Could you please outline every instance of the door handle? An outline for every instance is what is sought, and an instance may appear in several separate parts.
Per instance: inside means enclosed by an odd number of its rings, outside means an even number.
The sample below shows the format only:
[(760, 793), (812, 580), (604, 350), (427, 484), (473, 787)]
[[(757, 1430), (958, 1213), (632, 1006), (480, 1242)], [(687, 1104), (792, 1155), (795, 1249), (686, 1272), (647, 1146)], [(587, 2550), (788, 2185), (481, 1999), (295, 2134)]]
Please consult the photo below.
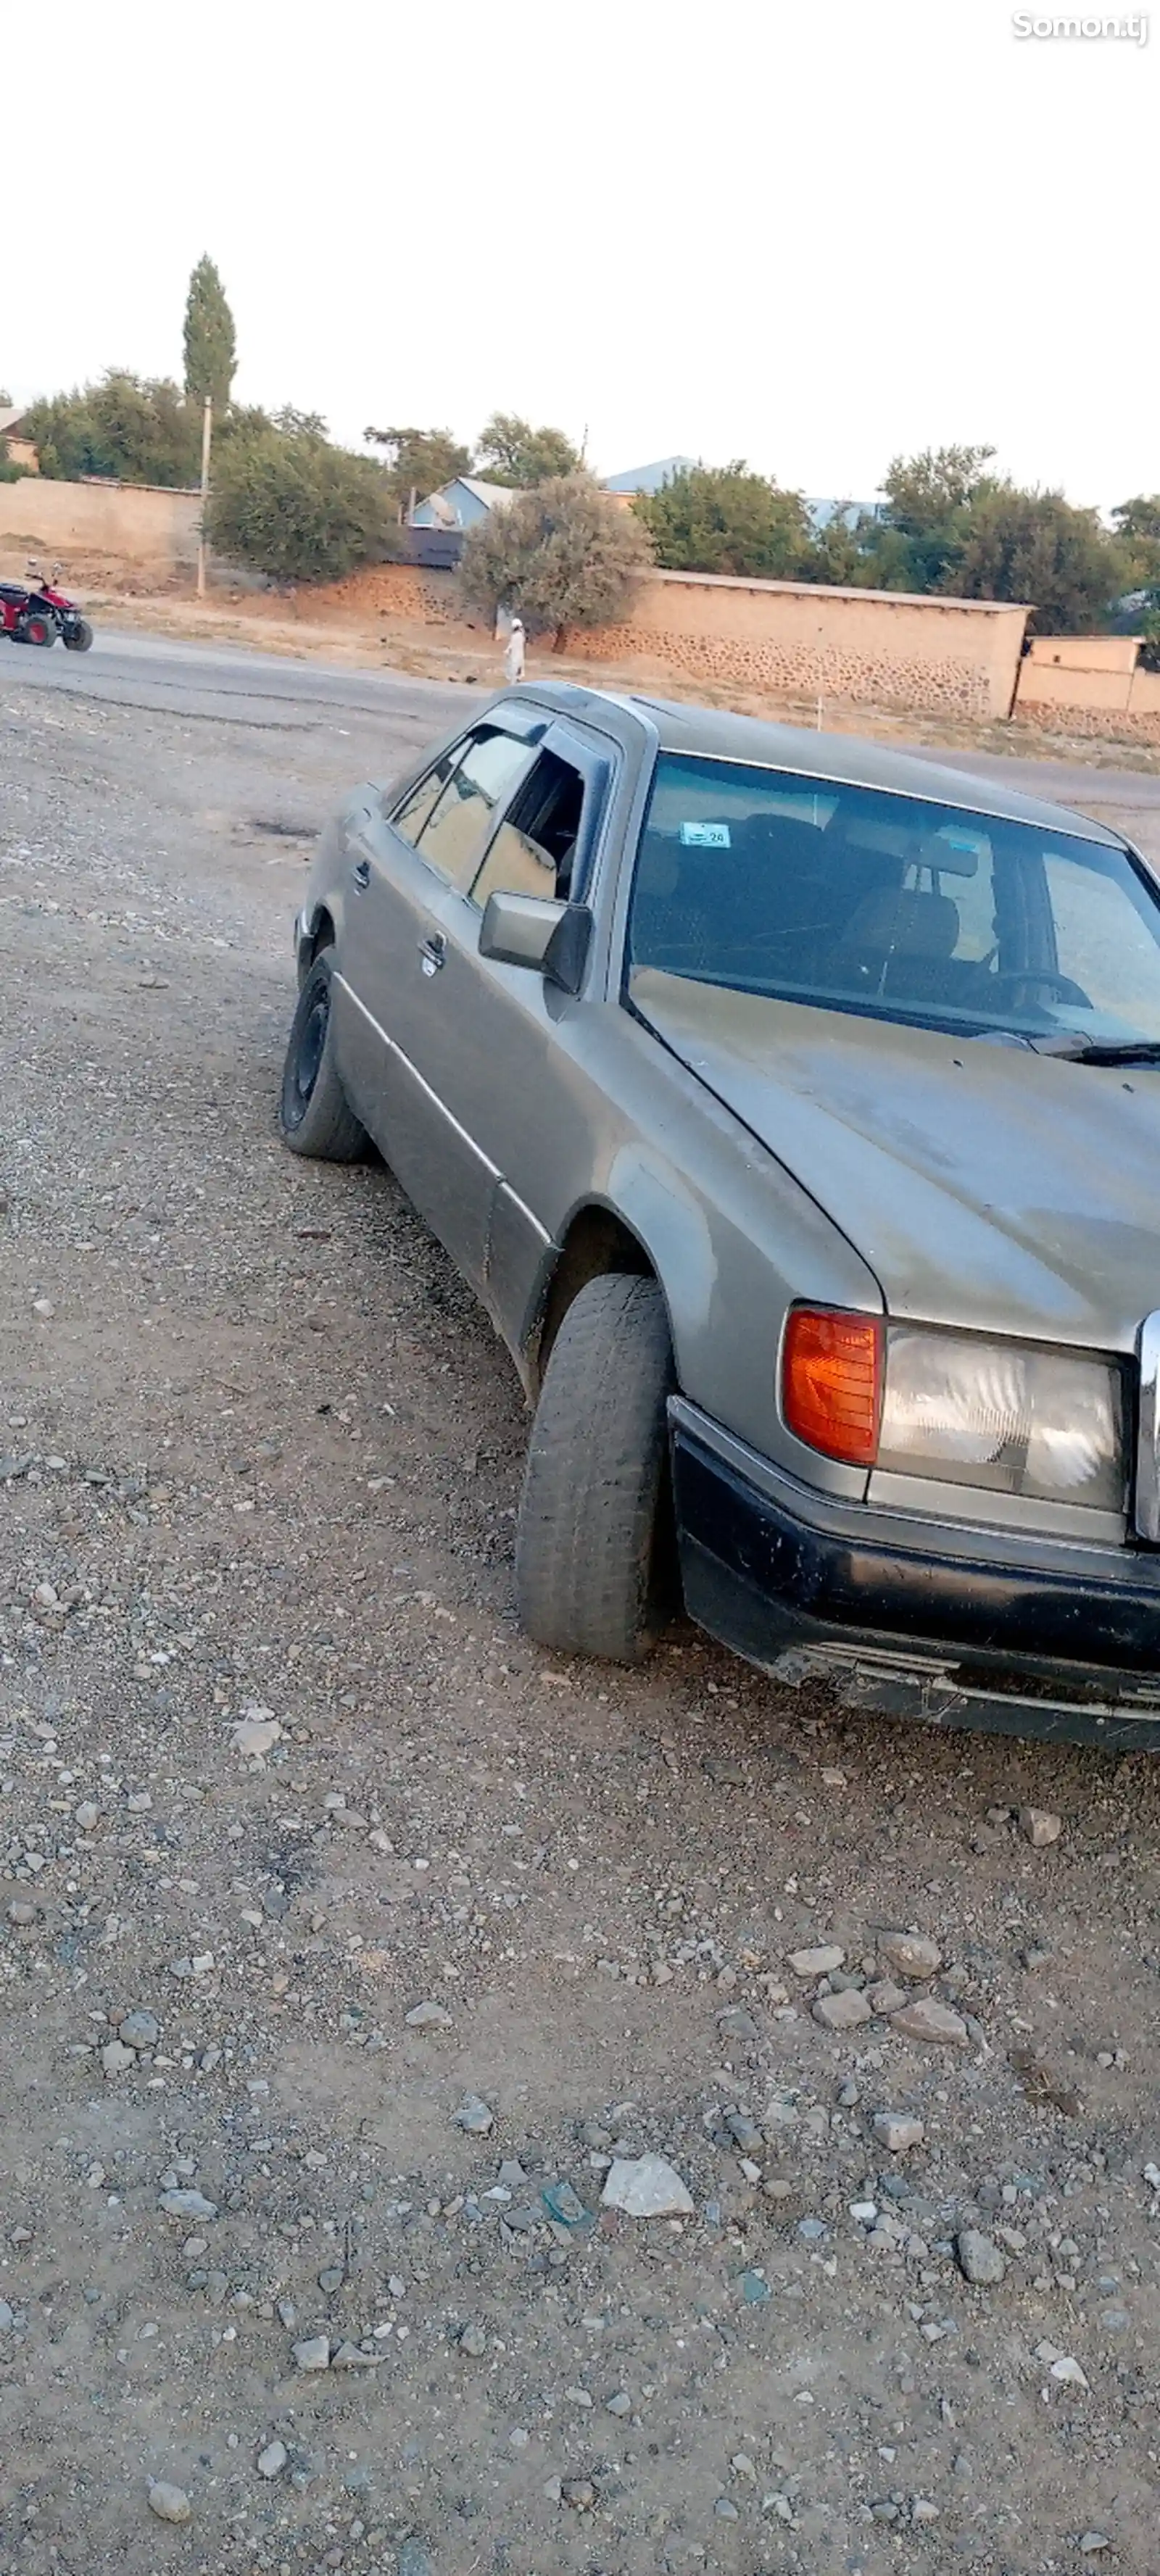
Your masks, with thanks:
[(360, 892), (369, 889), (371, 874), (371, 868), (369, 859), (363, 858), (356, 862), (352, 868), (351, 874), (354, 885)]
[(435, 933), (418, 944), (422, 970), (425, 976), (431, 977), (444, 966), (446, 959), (446, 942), (443, 934)]

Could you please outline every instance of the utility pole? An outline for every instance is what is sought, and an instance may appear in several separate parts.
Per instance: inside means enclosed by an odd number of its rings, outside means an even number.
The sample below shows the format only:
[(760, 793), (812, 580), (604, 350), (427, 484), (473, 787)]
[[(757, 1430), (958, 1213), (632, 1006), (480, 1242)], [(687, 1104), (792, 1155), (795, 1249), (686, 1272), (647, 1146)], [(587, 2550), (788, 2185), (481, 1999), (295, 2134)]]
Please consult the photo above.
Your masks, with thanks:
[(208, 506), (210, 461), (212, 433), (212, 397), (207, 394), (204, 403), (201, 469), (201, 497), (196, 587), (198, 599), (204, 598), (206, 589), (206, 565), (207, 557), (206, 518)]

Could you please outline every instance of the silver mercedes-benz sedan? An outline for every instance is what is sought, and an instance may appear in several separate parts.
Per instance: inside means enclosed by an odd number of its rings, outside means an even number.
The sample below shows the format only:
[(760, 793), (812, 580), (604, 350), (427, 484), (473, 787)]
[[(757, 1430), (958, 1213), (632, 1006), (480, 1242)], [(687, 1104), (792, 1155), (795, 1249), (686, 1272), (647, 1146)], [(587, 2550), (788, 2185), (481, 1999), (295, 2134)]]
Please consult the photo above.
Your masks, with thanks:
[(516, 1553), (520, 1616), (555, 1649), (636, 1659), (676, 1599), (713, 1635), (780, 1677), (830, 1676), (855, 1705), (1127, 1746), (1160, 1744), (1160, 901), (1144, 861), (1120, 836), (1087, 819), (883, 747), (681, 706), (538, 682), (502, 695), (392, 787), (360, 786), (324, 834), (295, 929), (300, 987), (282, 1084), (281, 1129), (294, 1152), (351, 1161), (373, 1141), (488, 1309), (535, 1407)]

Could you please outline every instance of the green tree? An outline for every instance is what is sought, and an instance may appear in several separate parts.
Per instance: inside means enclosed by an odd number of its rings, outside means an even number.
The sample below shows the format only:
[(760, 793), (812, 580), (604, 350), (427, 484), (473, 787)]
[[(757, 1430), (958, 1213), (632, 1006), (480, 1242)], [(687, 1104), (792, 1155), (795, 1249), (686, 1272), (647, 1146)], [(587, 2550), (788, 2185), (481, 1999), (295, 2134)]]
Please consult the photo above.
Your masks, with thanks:
[(36, 444), (44, 476), (67, 479), (98, 475), (137, 484), (188, 487), (197, 481), (201, 423), (171, 379), (144, 380), (125, 370), (111, 369), (99, 383), (32, 403), (25, 417), (25, 434)]
[(809, 521), (800, 494), (785, 491), (738, 460), (720, 469), (697, 465), (674, 474), (655, 495), (639, 495), (632, 508), (652, 539), (659, 564), (665, 568), (757, 578), (794, 578), (801, 573), (810, 543)]
[(1115, 528), (1131, 567), (1130, 582), (1139, 587), (1154, 587), (1160, 585), (1160, 493), (1148, 496), (1139, 495), (1115, 507), (1111, 513)]
[(1096, 510), (1074, 507), (1057, 492), (1025, 491), (1007, 482), (990, 484), (974, 494), (965, 517), (956, 558), (939, 587), (963, 597), (1029, 602), (1032, 606), (1031, 630), (1043, 634), (1073, 634), (1093, 631), (1105, 621), (1111, 602), (1125, 588), (1127, 564), (1122, 546), (1103, 528)]
[(580, 468), (580, 454), (561, 430), (547, 426), (536, 428), (520, 416), (496, 412), (489, 418), (479, 438), (477, 472), (484, 478), (515, 488), (532, 488), (548, 480), (574, 475)]
[(210, 257), (203, 255), (191, 273), (184, 320), (185, 393), (190, 404), (201, 408), (207, 396), (212, 399), (215, 414), (220, 418), (227, 410), (236, 363), (236, 337), (233, 319), (218, 270)]
[[(27, 467), (13, 463), (0, 445), (0, 482), (11, 483), (21, 478), (29, 471)], [(0, 409), (12, 408), (12, 397), (6, 390), (0, 389)]]
[(328, 439), (328, 426), (324, 417), (316, 412), (303, 411), (291, 405), (283, 405), (272, 415), (272, 426), (288, 436), (312, 437), (324, 440)]
[(645, 529), (584, 473), (550, 479), (493, 510), (466, 534), (458, 582), (464, 604), (493, 618), (501, 605), (519, 613), (531, 635), (554, 631), (559, 649), (570, 629), (618, 622), (626, 613), (635, 579), (647, 568), (652, 554)]
[(946, 577), (957, 559), (968, 514), (987, 483), (986, 470), (996, 451), (988, 445), (952, 445), (892, 460), (884, 480), (886, 504), (884, 523), (908, 541), (909, 577), (903, 586), (918, 592), (955, 587)]
[(409, 427), (368, 428), (363, 432), (366, 441), (377, 443), (387, 451), (386, 473), (398, 509), (407, 510), (413, 492), (421, 501), (446, 484), (471, 471), (471, 451), (455, 440), (450, 430)]
[(395, 558), (402, 549), (388, 477), (375, 462), (331, 445), (312, 430), (285, 430), (272, 425), (226, 439), (217, 457), (209, 505), (208, 534), (216, 551), (282, 583), (337, 580), (358, 567)]

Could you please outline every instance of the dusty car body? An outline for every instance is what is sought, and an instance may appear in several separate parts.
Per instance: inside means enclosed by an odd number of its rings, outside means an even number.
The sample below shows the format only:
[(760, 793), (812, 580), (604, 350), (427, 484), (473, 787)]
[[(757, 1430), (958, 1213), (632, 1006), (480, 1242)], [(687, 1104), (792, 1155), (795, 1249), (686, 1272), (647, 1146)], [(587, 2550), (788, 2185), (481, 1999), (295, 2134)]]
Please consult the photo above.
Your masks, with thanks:
[[(563, 1648), (634, 1655), (653, 1633), (648, 1605), (670, 1511), (686, 1608), (710, 1633), (783, 1678), (828, 1674), (856, 1705), (1125, 1746), (1160, 1742), (1160, 1216), (1160, 907), (1144, 861), (1118, 835), (1087, 819), (881, 746), (641, 699), (536, 683), (504, 694), (390, 789), (358, 788), (323, 836), (295, 931), (301, 991), (283, 1090), (282, 1130), (296, 1151), (353, 1155), (369, 1135), (482, 1300), (537, 1406), (521, 1543), (521, 1611), (534, 1633)], [(616, 1549), (639, 1559), (631, 1599), (616, 1592)]]

